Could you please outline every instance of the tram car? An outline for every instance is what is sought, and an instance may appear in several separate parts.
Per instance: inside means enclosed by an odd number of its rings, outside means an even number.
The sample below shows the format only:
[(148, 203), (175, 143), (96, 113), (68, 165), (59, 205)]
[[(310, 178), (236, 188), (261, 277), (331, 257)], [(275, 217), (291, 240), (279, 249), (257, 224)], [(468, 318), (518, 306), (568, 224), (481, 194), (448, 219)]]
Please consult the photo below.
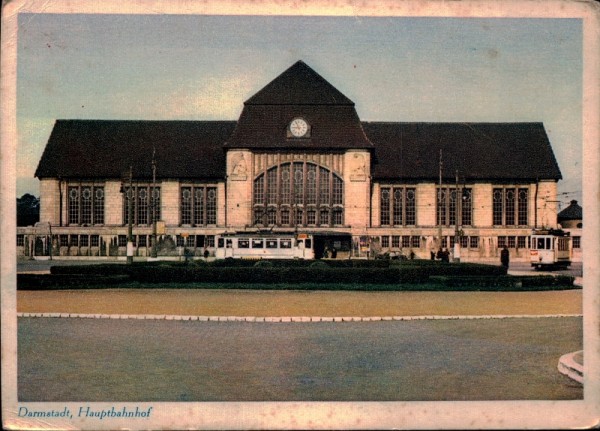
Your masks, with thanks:
[(571, 264), (572, 254), (572, 246), (570, 234), (558, 229), (550, 229), (546, 230), (533, 230), (530, 240), (530, 256), (531, 266), (537, 270), (542, 269), (553, 269), (566, 268)]
[(258, 259), (314, 259), (314, 237), (310, 234), (286, 233), (260, 232), (236, 232), (238, 233), (224, 234), (216, 236), (216, 243), (215, 258)]

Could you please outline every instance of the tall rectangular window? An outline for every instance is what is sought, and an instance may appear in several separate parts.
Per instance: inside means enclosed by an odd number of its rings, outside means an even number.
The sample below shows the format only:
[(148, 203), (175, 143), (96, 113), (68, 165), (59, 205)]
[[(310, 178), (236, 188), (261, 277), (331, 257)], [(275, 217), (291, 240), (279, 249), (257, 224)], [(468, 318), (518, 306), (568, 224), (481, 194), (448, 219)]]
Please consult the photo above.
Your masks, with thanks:
[(72, 185), (68, 187), (67, 197), (68, 201), (67, 207), (68, 211), (67, 219), (69, 224), (84, 224), (88, 225), (93, 224), (104, 224), (104, 186), (82, 185)]
[(382, 188), (380, 194), (380, 225), (385, 226), (390, 225), (390, 188)]
[(195, 225), (203, 225), (205, 220), (204, 213), (205, 189), (200, 187), (201, 188), (195, 188), (193, 192), (193, 200), (194, 198), (193, 207), (193, 219)]
[(528, 188), (518, 188), (518, 224), (523, 226), (528, 225)]
[(472, 212), (471, 189), (464, 187), (455, 187), (449, 186), (438, 189), (437, 200), (437, 225), (472, 225)]
[(398, 187), (382, 187), (380, 193), (380, 224), (384, 226), (387, 225), (416, 225), (416, 205), (415, 198), (416, 192), (414, 188)]
[(404, 188), (393, 188), (393, 225), (403, 225), (403, 210), (404, 192)]
[(208, 187), (207, 190), (206, 214), (206, 224), (211, 224), (216, 225), (217, 205), (217, 191), (215, 187)]
[(217, 187), (195, 186), (183, 186), (180, 190), (180, 219), (182, 225), (188, 225), (192, 224), (197, 225), (216, 224), (216, 207)]
[(124, 219), (125, 224), (129, 223), (129, 206), (131, 203), (131, 212), (133, 217), (132, 224), (137, 225), (148, 225), (153, 223), (154, 219), (160, 220), (160, 187), (153, 188), (151, 185), (143, 185), (135, 184), (132, 188), (124, 187), (123, 208)]
[(181, 199), (180, 208), (181, 220), (181, 224), (186, 225), (192, 223), (192, 191), (191, 187), (181, 187)]
[(278, 174), (277, 167), (274, 168), (269, 170), (267, 174), (268, 175), (267, 184), (267, 204), (277, 204), (277, 180)]
[(311, 204), (317, 204), (317, 174), (316, 165), (311, 164), (307, 164), (306, 169), (307, 169), (306, 190), (306, 203), (310, 205)]
[(382, 236), (381, 239), (381, 246), (388, 249), (390, 241), (388, 240), (390, 239), (389, 236)]
[(505, 188), (494, 188), (492, 200), (493, 220), (493, 224), (497, 226), (505, 225), (510, 226), (520, 225), (524, 226), (528, 224), (528, 198), (529, 194), (527, 188), (521, 188), (507, 187)]
[(578, 249), (581, 248), (581, 236), (573, 236), (572, 248), (574, 249)]

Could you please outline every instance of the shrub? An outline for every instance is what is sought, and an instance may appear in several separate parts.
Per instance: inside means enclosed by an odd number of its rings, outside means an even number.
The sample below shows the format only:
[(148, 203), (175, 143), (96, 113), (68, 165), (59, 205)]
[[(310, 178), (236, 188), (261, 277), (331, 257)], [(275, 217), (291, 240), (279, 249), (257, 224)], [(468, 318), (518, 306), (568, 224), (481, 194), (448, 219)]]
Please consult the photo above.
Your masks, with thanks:
[(309, 267), (312, 268), (329, 268), (329, 266), (326, 262), (318, 260), (311, 263), (310, 263)]
[(271, 261), (267, 260), (260, 260), (256, 262), (255, 262), (253, 266), (256, 268), (268, 268), (273, 267), (273, 263)]

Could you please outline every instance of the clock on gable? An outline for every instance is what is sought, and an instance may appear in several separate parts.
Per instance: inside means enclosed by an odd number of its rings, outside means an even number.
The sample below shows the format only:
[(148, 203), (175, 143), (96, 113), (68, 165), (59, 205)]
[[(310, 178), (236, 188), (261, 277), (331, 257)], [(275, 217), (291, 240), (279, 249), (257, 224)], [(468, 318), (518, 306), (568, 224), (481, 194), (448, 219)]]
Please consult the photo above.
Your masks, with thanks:
[(288, 129), (288, 137), (299, 138), (305, 138), (310, 136), (310, 127), (306, 120), (298, 117), (293, 119), (289, 124)]

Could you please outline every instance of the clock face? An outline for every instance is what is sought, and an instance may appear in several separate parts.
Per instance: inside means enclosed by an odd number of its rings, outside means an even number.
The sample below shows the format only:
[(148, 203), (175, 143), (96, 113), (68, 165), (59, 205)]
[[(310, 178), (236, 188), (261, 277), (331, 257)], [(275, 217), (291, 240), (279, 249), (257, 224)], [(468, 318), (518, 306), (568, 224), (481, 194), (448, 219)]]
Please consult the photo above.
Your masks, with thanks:
[(308, 132), (308, 126), (307, 122), (303, 119), (299, 118), (297, 118), (291, 121), (289, 128), (292, 135), (292, 136), (297, 137), (301, 137), (305, 136)]

